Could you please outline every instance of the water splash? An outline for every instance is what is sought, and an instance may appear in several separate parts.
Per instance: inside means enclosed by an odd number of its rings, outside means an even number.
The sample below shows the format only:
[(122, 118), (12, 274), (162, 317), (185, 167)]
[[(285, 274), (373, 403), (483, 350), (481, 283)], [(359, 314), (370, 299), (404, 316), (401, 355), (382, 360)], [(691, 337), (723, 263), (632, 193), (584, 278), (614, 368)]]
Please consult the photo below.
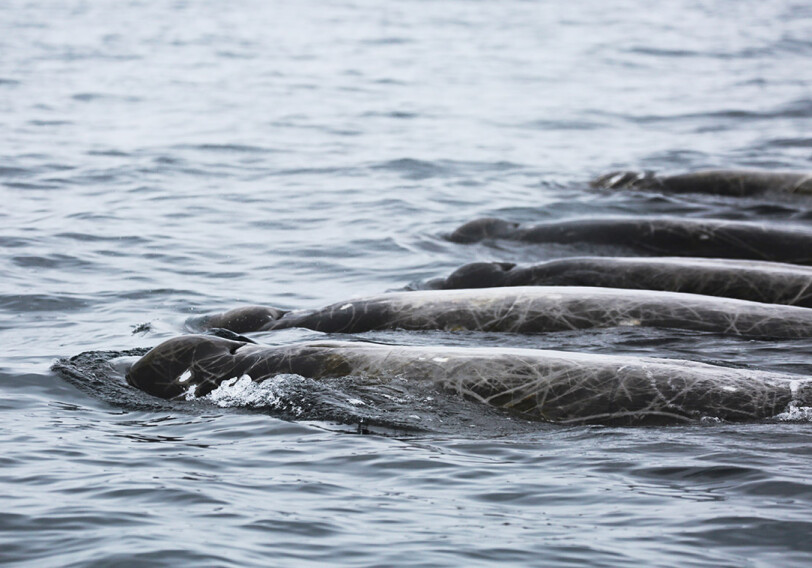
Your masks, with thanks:
[(786, 411), (775, 416), (775, 420), (782, 422), (812, 422), (812, 407), (798, 406), (794, 403), (792, 403), (788, 406)]
[[(235, 407), (262, 408), (270, 408), (287, 412), (300, 417), (304, 412), (301, 406), (294, 403), (290, 400), (291, 396), (290, 387), (293, 382), (300, 382), (304, 378), (298, 375), (281, 374), (259, 383), (254, 382), (248, 374), (226, 380), (217, 388), (202, 398), (222, 408)], [(196, 398), (193, 393), (190, 397), (187, 393), (186, 400), (192, 400)]]

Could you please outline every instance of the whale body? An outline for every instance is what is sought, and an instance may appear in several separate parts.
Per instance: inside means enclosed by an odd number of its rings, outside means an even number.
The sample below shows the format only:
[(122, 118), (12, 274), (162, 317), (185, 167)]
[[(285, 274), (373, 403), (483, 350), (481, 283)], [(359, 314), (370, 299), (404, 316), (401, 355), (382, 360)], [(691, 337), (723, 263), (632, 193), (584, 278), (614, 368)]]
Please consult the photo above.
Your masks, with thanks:
[(672, 217), (605, 217), (548, 222), (525, 227), (517, 223), (495, 218), (482, 218), (465, 223), (447, 236), (450, 241), (460, 243), (472, 243), (491, 238), (507, 239), (532, 243), (586, 243), (595, 245), (628, 247), (647, 254), (656, 255), (765, 260), (812, 265), (812, 230), (803, 226), (784, 225), (779, 227), (762, 223), (707, 219), (683, 219)]
[(528, 286), (457, 290), (432, 290), (397, 292), (339, 302), (320, 309), (285, 312), (265, 306), (249, 306), (189, 321), (191, 329), (223, 328), (238, 333), (294, 328), (302, 328), (331, 333), (354, 333), (385, 329), (426, 330), (470, 330), (517, 333), (562, 331), (597, 327), (636, 326), (664, 327), (721, 333), (754, 338), (797, 338), (812, 337), (812, 309), (674, 292), (566, 286)]
[(669, 176), (658, 175), (652, 172), (614, 171), (599, 177), (589, 184), (594, 187), (612, 189), (631, 189), (654, 190), (666, 193), (698, 193), (731, 196), (749, 196), (767, 193), (775, 193), (805, 195), (812, 195), (812, 173), (778, 172), (770, 172), (754, 170), (706, 170), (691, 173)]
[(126, 376), (129, 384), (158, 397), (169, 399), (193, 392), (198, 396), (206, 395), (228, 379), (247, 376), (257, 383), (277, 375), (291, 373), (314, 379), (347, 376), (384, 378), (393, 377), (430, 384), (481, 402), (518, 413), (527, 418), (559, 423), (662, 424), (711, 417), (732, 421), (758, 420), (773, 417), (793, 405), (812, 405), (812, 386), (809, 381), (790, 375), (730, 368), (687, 361), (512, 348), (470, 348), (397, 346), (349, 342), (314, 342), (277, 346), (265, 346), (209, 336), (189, 335), (168, 340), (152, 349), (131, 367)]
[(657, 290), (727, 297), (761, 302), (812, 307), (812, 267), (782, 263), (740, 260), (668, 257), (570, 257), (527, 266), (501, 262), (480, 262), (464, 265), (447, 277), (431, 280), (425, 286), (432, 289), (449, 289), (541, 285), (580, 286)]

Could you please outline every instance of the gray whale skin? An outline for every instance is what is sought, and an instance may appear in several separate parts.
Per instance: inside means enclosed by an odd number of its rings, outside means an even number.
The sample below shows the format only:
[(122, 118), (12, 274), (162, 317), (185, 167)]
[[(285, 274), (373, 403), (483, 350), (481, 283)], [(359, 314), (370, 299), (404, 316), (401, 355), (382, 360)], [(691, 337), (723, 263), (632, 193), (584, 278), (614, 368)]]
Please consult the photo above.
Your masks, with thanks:
[(272, 347), (210, 336), (188, 335), (168, 340), (152, 349), (128, 370), (128, 383), (162, 399), (177, 397), (193, 389), (199, 397), (211, 392), (225, 380), (246, 375), (257, 383), (281, 373), (293, 373), (312, 379), (347, 376), (386, 378), (391, 377), (424, 382), (481, 402), (518, 413), (527, 418), (558, 423), (641, 424), (665, 424), (712, 417), (730, 421), (769, 419), (795, 405), (812, 406), (812, 386), (809, 381), (788, 375), (723, 367), (680, 360), (642, 358), (527, 349), (429, 347), (396, 346), (350, 342), (312, 342)]
[(349, 300), (318, 309), (285, 312), (279, 309), (261, 306), (246, 306), (222, 313), (191, 319), (187, 324), (193, 331), (222, 328), (238, 333), (295, 328), (303, 328), (330, 333), (354, 333), (385, 329), (511, 332), (518, 333), (549, 332), (616, 326), (649, 326), (712, 332), (754, 338), (794, 339), (812, 337), (812, 309), (807, 308), (675, 292), (568, 286), (527, 286), (513, 287), (449, 290), (430, 290), (395, 292)]
[(601, 176), (590, 183), (593, 187), (612, 189), (628, 189), (656, 190), (666, 193), (698, 193), (739, 197), (771, 193), (806, 195), (812, 196), (812, 173), (772, 172), (753, 170), (706, 170), (671, 176), (664, 176), (651, 172), (615, 171)]
[(513, 263), (497, 262), (477, 262), (462, 266), (446, 278), (433, 279), (424, 285), (430, 289), (450, 289), (541, 285), (602, 287), (670, 291), (735, 298), (760, 302), (812, 307), (812, 267), (772, 262), (740, 260), (671, 257), (571, 257), (552, 260), (529, 266), (517, 266)]
[(654, 256), (660, 255), (763, 260), (812, 265), (812, 231), (803, 225), (783, 225), (778, 227), (764, 223), (708, 219), (684, 219), (673, 217), (603, 217), (546, 222), (526, 227), (517, 223), (495, 218), (480, 218), (464, 224), (447, 236), (448, 240), (459, 243), (473, 243), (488, 239), (505, 239), (537, 244), (554, 243), (625, 247)]

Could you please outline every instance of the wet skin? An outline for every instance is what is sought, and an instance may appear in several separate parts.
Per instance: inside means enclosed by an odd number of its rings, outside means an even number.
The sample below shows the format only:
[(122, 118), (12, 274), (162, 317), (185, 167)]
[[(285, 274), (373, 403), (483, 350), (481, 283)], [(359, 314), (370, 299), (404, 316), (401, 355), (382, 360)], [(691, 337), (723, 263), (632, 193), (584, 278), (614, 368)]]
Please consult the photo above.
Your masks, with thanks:
[(302, 328), (331, 333), (352, 333), (388, 329), (423, 330), (466, 330), (521, 333), (550, 332), (600, 327), (643, 326), (697, 330), (745, 337), (786, 339), (812, 337), (812, 309), (673, 292), (568, 286), (526, 286), (498, 288), (397, 292), (339, 302), (320, 309), (285, 312), (265, 306), (249, 306), (188, 321), (189, 327), (194, 330), (222, 328), (239, 333), (295, 328)]
[(626, 247), (644, 254), (659, 256), (663, 255), (776, 261), (807, 265), (812, 264), (812, 230), (803, 226), (783, 225), (779, 227), (762, 223), (706, 219), (683, 219), (672, 217), (607, 217), (549, 222), (528, 226), (495, 218), (482, 218), (464, 224), (448, 236), (449, 241), (460, 243), (473, 243), (488, 239), (503, 239), (542, 244), (547, 243), (584, 244), (603, 246)]
[(772, 172), (753, 170), (708, 170), (670, 176), (658, 175), (652, 172), (617, 171), (601, 176), (590, 183), (593, 187), (609, 189), (630, 189), (653, 190), (665, 193), (697, 193), (732, 196), (750, 196), (768, 193), (776, 193), (812, 196), (812, 173)]
[(812, 383), (791, 375), (728, 368), (686, 361), (525, 349), (489, 348), (413, 347), (341, 342), (314, 342), (271, 347), (208, 336), (192, 335), (171, 339), (155, 347), (129, 369), (127, 380), (132, 385), (161, 398), (175, 398), (193, 390), (198, 397), (209, 393), (227, 379), (246, 376), (258, 383), (284, 372), (315, 379), (346, 376), (385, 378), (389, 377), (424, 382), (500, 408), (516, 412), (528, 418), (561, 423), (656, 424), (680, 422), (708, 416), (731, 421), (762, 420), (783, 412), (791, 404), (812, 406)]
[(520, 286), (583, 286), (671, 291), (742, 299), (761, 302), (812, 307), (812, 267), (780, 263), (740, 260), (668, 257), (572, 257), (521, 267), (511, 263), (479, 262), (462, 266), (446, 278), (439, 278), (428, 282), (425, 287), (433, 289), (451, 289)]

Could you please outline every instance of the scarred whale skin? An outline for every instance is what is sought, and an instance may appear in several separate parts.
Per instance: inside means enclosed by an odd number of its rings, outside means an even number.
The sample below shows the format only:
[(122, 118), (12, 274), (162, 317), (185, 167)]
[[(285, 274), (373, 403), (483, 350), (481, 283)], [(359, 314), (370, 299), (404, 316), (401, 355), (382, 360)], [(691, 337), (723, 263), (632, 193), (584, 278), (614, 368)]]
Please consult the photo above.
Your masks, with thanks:
[(629, 247), (647, 254), (660, 255), (765, 260), (801, 264), (812, 264), (812, 230), (802, 226), (783, 225), (779, 227), (763, 223), (709, 219), (682, 219), (674, 217), (606, 217), (547, 222), (525, 227), (517, 223), (495, 218), (481, 218), (466, 223), (447, 236), (450, 241), (460, 243), (472, 243), (491, 238), (507, 239), (532, 243), (583, 243)]
[(812, 309), (674, 292), (567, 286), (526, 286), (476, 289), (395, 292), (340, 302), (318, 310), (284, 312), (274, 308), (250, 306), (190, 321), (191, 329), (224, 328), (239, 333), (299, 327), (331, 333), (354, 333), (382, 329), (430, 330), (472, 330), (519, 333), (560, 331), (598, 327), (629, 326), (645, 326), (677, 328), (763, 338), (812, 338)]
[(425, 287), (436, 289), (482, 288), (486, 287), (559, 285), (659, 290), (727, 297), (762, 302), (812, 307), (812, 267), (782, 263), (740, 260), (670, 257), (570, 257), (527, 266), (517, 266), (511, 263), (495, 262), (480, 262), (464, 265), (447, 277), (429, 281)]
[(679, 360), (642, 358), (514, 348), (489, 348), (417, 347), (345, 342), (310, 342), (275, 347), (246, 343), (210, 336), (189, 335), (171, 339), (154, 348), (132, 366), (126, 376), (129, 384), (161, 398), (174, 398), (191, 391), (201, 397), (218, 387), (225, 380), (246, 375), (258, 383), (279, 374), (291, 373), (315, 379), (353, 375), (379, 379), (389, 377), (426, 382), (488, 404), (520, 413), (529, 418), (560, 423), (663, 424), (707, 417), (736, 421), (766, 419), (785, 411), (790, 404), (805, 406), (812, 404), (812, 386), (809, 381), (790, 375), (731, 368)]
[(771, 193), (796, 194), (812, 196), (812, 173), (778, 172), (770, 172), (754, 170), (705, 170), (691, 173), (668, 176), (659, 175), (653, 172), (615, 171), (601, 176), (589, 183), (594, 187), (610, 189), (631, 189), (654, 190), (666, 193), (699, 193), (740, 197)]

